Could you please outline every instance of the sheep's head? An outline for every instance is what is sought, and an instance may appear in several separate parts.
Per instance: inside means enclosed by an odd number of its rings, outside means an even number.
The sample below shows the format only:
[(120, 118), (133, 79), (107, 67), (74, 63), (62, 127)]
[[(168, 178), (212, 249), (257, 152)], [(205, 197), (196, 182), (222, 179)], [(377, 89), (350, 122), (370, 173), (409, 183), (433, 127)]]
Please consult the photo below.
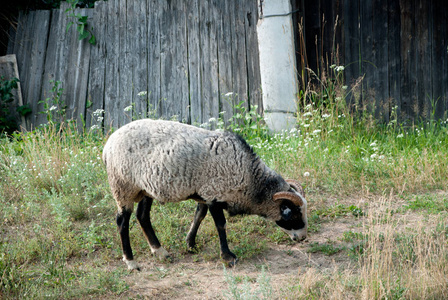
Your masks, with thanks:
[(274, 194), (273, 200), (279, 204), (281, 219), (275, 222), (281, 227), (281, 229), (289, 235), (292, 240), (297, 241), (304, 240), (307, 236), (307, 229), (308, 225), (307, 218), (307, 204), (302, 186), (296, 180), (285, 180), (290, 186), (290, 190), (286, 192), (285, 191)]

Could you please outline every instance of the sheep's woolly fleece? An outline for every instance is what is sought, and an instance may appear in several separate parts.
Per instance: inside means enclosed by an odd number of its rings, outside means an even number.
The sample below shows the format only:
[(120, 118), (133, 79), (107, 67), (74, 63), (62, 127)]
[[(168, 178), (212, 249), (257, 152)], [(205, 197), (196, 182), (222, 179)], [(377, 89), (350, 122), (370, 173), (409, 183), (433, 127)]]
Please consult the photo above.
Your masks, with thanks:
[[(277, 204), (270, 200), (275, 192), (288, 190), (289, 186), (279, 175), (265, 165), (243, 139), (231, 133), (210, 131), (192, 126), (175, 122), (145, 119), (129, 123), (112, 134), (104, 147), (103, 156), (109, 178), (110, 185), (119, 209), (133, 209), (134, 203), (140, 201), (145, 194), (163, 203), (183, 201), (195, 195), (210, 203), (214, 200), (227, 202), (229, 212), (259, 214), (276, 221), (281, 218)], [(263, 205), (252, 205), (267, 201)]]

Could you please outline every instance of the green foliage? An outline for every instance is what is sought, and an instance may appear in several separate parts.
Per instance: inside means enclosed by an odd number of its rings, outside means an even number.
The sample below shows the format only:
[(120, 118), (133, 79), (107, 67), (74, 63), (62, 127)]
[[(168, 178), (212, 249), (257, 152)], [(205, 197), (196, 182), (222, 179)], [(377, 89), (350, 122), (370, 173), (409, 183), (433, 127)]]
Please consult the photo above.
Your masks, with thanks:
[[(9, 80), (5, 79), (3, 75), (0, 78), (0, 133), (5, 132), (11, 133), (13, 131), (17, 129), (17, 124), (15, 118), (11, 115), (10, 110), (10, 105), (14, 100), (12, 91), (18, 88), (18, 84), (19, 80), (17, 78), (13, 78)], [(21, 111), (25, 114), (27, 112)]]
[(315, 253), (320, 252), (328, 256), (334, 255), (335, 254), (343, 250), (345, 248), (341, 247), (335, 246), (334, 245), (329, 243), (321, 244), (317, 242), (314, 242), (310, 244), (308, 250), (307, 248), (307, 252), (311, 253)]
[(64, 89), (60, 86), (62, 85), (61, 81), (49, 80), (52, 87), (50, 91), (51, 97), (48, 97), (44, 100), (39, 101), (38, 103), (43, 105), (44, 111), (38, 113), (47, 115), (46, 116), (49, 124), (55, 124), (59, 126), (66, 121), (66, 111), (67, 107), (64, 100), (62, 97)]
[(74, 21), (69, 22), (66, 27), (67, 32), (72, 25), (76, 25), (76, 28), (79, 34), (79, 40), (81, 40), (89, 38), (88, 42), (93, 45), (97, 44), (96, 43), (96, 38), (92, 31), (92, 28), (89, 28), (89, 26), (87, 22), (88, 18), (88, 16), (83, 16), (80, 14), (75, 14), (75, 10), (80, 1), (78, 0), (67, 0), (67, 1), (70, 5), (70, 7), (65, 11)]

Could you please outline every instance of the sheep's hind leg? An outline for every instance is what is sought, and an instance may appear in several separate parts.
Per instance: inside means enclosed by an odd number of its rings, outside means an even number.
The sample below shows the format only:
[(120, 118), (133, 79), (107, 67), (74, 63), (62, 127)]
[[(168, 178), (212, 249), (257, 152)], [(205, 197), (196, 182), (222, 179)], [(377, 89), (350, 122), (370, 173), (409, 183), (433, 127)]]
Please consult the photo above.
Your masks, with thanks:
[(216, 202), (211, 205), (209, 205), (209, 209), (212, 216), (214, 220), (218, 233), (220, 241), (221, 253), (221, 258), (228, 263), (229, 266), (232, 267), (237, 263), (237, 258), (235, 254), (230, 251), (228, 246), (226, 234), (226, 221), (223, 210), (226, 204), (224, 203), (218, 203)]
[(123, 260), (127, 265), (129, 269), (134, 270), (132, 269), (141, 270), (137, 264), (133, 259), (133, 255), (129, 237), (129, 223), (130, 217), (132, 213), (132, 209), (125, 209), (118, 212), (116, 219), (117, 225), (121, 240), (123, 253)]
[(151, 251), (158, 259), (163, 260), (170, 259), (170, 255), (161, 245), (156, 235), (151, 223), (150, 218), (150, 212), (153, 200), (145, 195), (142, 200), (139, 202), (136, 213), (137, 219), (139, 222), (145, 235), (151, 249)]
[(196, 246), (196, 241), (195, 241), (198, 230), (201, 223), (205, 217), (207, 213), (208, 209), (207, 205), (202, 203), (198, 203), (194, 217), (194, 219), (192, 223), (189, 231), (187, 235), (186, 240), (188, 247), (189, 251), (194, 251)]

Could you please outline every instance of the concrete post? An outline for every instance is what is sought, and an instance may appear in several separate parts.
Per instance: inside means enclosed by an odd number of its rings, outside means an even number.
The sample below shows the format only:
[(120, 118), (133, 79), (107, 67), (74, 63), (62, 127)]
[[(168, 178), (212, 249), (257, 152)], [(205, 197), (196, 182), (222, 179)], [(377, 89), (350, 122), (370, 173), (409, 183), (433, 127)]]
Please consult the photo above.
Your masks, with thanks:
[(258, 40), (260, 60), (260, 67), (262, 90), (262, 96), (264, 111), (264, 118), (270, 130), (276, 132), (293, 128), (296, 124), (296, 119), (294, 115), (297, 110), (296, 102), (298, 89), (292, 20), (291, 15), (283, 15), (291, 12), (291, 7), (290, 0), (258, 0), (259, 6), (259, 19), (257, 25)]

